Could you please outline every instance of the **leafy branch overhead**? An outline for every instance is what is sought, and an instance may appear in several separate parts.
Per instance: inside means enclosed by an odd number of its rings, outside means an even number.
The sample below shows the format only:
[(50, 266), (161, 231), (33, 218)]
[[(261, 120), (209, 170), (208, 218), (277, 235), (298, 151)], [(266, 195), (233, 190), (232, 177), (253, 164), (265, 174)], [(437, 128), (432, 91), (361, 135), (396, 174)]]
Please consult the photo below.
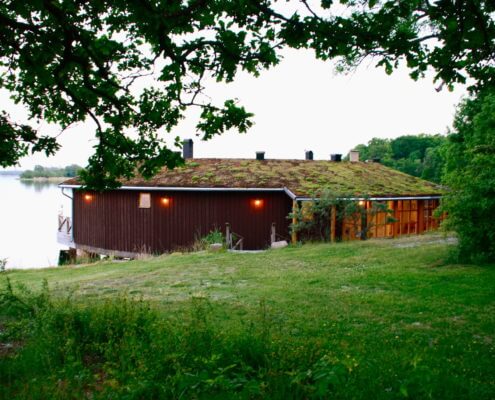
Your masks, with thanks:
[[(132, 176), (137, 171), (149, 178), (165, 165), (171, 168), (182, 161), (162, 137), (177, 125), (191, 106), (202, 109), (197, 127), (199, 133), (205, 140), (234, 127), (244, 133), (252, 124), (252, 115), (233, 99), (218, 105), (204, 93), (204, 80), (213, 78), (220, 82), (231, 82), (240, 70), (255, 75), (279, 63), (283, 47), (313, 49), (317, 58), (325, 60), (337, 58), (342, 69), (354, 66), (369, 56), (390, 73), (404, 59), (416, 80), (431, 66), (440, 85), (451, 85), (471, 79), (473, 91), (494, 81), (495, 31), (493, 16), (495, 5), (492, 1), (437, 1), (412, 0), (380, 1), (348, 0), (319, 2), (259, 0), (90, 0), (43, 0), (32, 2), (5, 0), (0, 5), (0, 87), (8, 90), (15, 101), (28, 107), (30, 118), (60, 124), (63, 130), (72, 124), (90, 119), (94, 122), (98, 142), (84, 177), (88, 185), (98, 187), (115, 186), (118, 178)], [(57, 150), (56, 142), (39, 136), (33, 131), (21, 133), (19, 126), (5, 115), (0, 120), (2, 138), (0, 166), (14, 165), (28, 152), (42, 151), (51, 154)]]

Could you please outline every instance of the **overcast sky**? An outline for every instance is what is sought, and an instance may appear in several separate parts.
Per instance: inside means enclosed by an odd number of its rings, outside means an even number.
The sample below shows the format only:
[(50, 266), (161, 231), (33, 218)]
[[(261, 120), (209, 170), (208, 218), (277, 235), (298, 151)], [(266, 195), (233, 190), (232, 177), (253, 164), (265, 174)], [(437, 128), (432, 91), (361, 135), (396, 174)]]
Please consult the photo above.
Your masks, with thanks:
[[(247, 134), (239, 134), (233, 131), (203, 143), (196, 135), (197, 111), (191, 111), (186, 119), (169, 135), (171, 144), (175, 136), (195, 139), (194, 157), (220, 157), (253, 158), (256, 151), (266, 151), (266, 158), (304, 158), (304, 150), (313, 150), (316, 159), (328, 159), (331, 153), (346, 153), (356, 145), (368, 142), (372, 137), (391, 138), (407, 134), (445, 134), (452, 123), (456, 105), (466, 93), (465, 88), (459, 85), (452, 93), (445, 89), (437, 93), (431, 76), (416, 82), (410, 79), (406, 69), (398, 70), (390, 76), (366, 62), (350, 75), (335, 75), (332, 63), (318, 61), (307, 51), (285, 51), (285, 58), (277, 67), (264, 72), (258, 79), (241, 73), (233, 84), (209, 84), (207, 92), (216, 101), (222, 102), (225, 98), (236, 98), (249, 111), (254, 113), (255, 124)], [(36, 163), (48, 166), (61, 166), (74, 163), (85, 165), (95, 143), (93, 138), (94, 126), (90, 122), (70, 128), (59, 137), (63, 146), (57, 155), (48, 159), (40, 155), (23, 158), (21, 168), (32, 168)], [(13, 105), (6, 92), (0, 92), (0, 100), (3, 108), (10, 112), (13, 119), (24, 119), (26, 115), (22, 107)], [(42, 124), (40, 128), (42, 133), (57, 134), (59, 127)]]

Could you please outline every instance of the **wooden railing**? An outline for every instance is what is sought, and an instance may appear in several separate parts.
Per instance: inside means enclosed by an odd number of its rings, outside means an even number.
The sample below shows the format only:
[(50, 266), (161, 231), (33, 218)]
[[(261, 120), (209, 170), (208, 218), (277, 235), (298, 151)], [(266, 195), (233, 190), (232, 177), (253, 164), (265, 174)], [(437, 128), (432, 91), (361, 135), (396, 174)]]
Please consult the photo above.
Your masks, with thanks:
[(271, 226), (270, 237), (270, 243), (273, 243), (282, 240), (289, 242), (290, 240), (289, 238), (283, 235), (278, 234), (276, 231), (276, 224), (274, 223), (273, 222)]
[[(244, 237), (238, 234), (233, 232), (231, 228), (230, 223), (226, 223), (226, 233), (225, 235), (227, 248), (231, 250), (243, 250)], [(272, 223), (270, 231), (270, 243), (272, 243), (283, 240), (289, 242), (289, 238), (283, 235), (278, 234), (276, 231), (276, 224)]]
[(243, 245), (244, 239), (245, 238), (240, 235), (235, 233), (231, 231), (230, 223), (226, 223), (226, 236), (225, 234), (227, 248), (233, 250), (243, 250)]
[(66, 217), (62, 215), (58, 215), (58, 231), (62, 233), (70, 234), (72, 229), (72, 222), (70, 217)]

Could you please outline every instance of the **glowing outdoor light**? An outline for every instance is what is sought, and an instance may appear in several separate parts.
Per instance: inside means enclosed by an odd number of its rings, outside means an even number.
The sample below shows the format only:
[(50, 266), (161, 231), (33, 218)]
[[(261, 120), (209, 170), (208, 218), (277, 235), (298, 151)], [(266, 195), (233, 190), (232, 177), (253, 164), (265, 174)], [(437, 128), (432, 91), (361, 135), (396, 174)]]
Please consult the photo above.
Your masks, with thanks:
[(161, 200), (161, 204), (164, 206), (169, 206), (170, 202), (170, 198), (166, 197), (162, 197)]
[(365, 201), (363, 200), (361, 200), (358, 202), (359, 206), (363, 207), (365, 205)]
[(261, 208), (263, 205), (263, 200), (259, 199), (255, 199), (253, 202), (254, 207), (257, 208)]
[(84, 195), (84, 199), (86, 202), (90, 202), (92, 199), (93, 198), (92, 195), (88, 194), (86, 194)]

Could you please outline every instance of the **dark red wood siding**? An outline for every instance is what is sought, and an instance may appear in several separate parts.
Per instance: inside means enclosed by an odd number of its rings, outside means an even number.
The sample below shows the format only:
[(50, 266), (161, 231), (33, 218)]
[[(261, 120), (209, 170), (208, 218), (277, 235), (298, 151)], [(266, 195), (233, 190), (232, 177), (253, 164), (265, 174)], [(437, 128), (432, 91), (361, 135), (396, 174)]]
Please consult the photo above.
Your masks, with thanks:
[[(130, 252), (147, 252), (160, 253), (191, 245), (198, 238), (204, 236), (216, 228), (225, 233), (225, 223), (230, 223), (232, 231), (244, 237), (244, 249), (261, 249), (269, 246), (271, 224), (275, 223), (278, 234), (289, 237), (289, 221), (287, 217), (292, 207), (292, 201), (284, 192), (234, 192), (136, 191), (121, 190), (102, 193), (92, 193), (89, 201), (85, 199), (85, 192), (75, 190), (73, 206), (74, 230), (74, 239), (76, 244), (103, 249)], [(151, 208), (143, 209), (138, 206), (140, 193), (151, 193)], [(262, 200), (262, 207), (256, 208), (253, 203), (256, 198)], [(164, 206), (161, 201), (164, 196), (170, 199), (168, 206)]]

